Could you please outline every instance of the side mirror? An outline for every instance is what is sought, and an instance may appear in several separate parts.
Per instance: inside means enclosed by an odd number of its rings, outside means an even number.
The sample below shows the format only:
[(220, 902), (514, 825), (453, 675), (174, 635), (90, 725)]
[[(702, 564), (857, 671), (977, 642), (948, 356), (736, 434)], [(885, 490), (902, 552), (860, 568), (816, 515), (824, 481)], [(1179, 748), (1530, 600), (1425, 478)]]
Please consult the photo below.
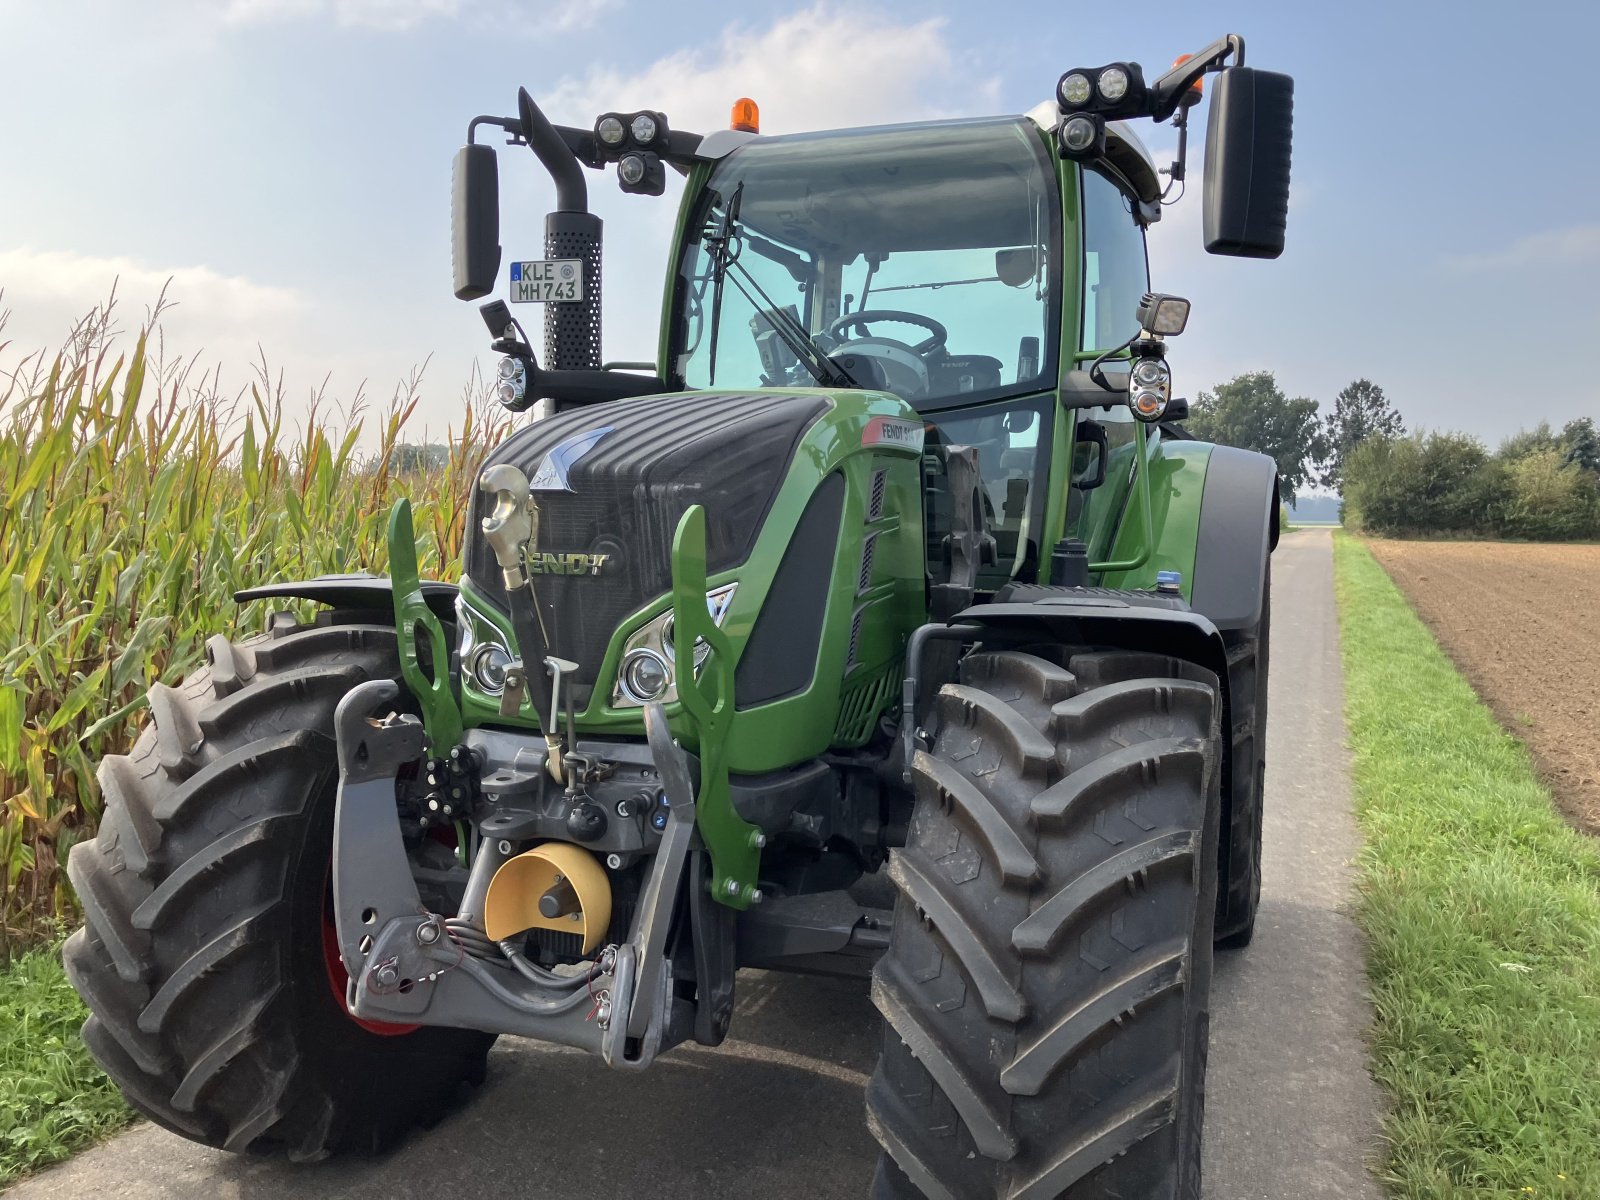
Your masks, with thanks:
[(454, 160), (452, 177), (452, 262), (454, 294), (458, 299), (471, 300), (490, 294), (496, 286), (501, 258), (499, 239), (498, 176), (496, 152), (490, 145), (469, 144), (460, 148)]
[(1220, 72), (1213, 87), (1205, 148), (1203, 218), (1205, 247), (1209, 253), (1242, 257), (1277, 258), (1284, 248), (1290, 177), (1293, 108), (1293, 79), (1287, 75), (1236, 66)]

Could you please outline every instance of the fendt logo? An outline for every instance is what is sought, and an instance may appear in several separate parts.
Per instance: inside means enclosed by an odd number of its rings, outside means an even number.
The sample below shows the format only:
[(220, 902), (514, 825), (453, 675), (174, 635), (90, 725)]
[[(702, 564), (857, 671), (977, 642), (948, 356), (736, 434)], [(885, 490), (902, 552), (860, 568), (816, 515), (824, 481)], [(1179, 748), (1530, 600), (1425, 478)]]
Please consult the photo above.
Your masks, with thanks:
[(529, 552), (526, 557), (526, 568), (530, 575), (597, 576), (612, 556), (607, 554)]

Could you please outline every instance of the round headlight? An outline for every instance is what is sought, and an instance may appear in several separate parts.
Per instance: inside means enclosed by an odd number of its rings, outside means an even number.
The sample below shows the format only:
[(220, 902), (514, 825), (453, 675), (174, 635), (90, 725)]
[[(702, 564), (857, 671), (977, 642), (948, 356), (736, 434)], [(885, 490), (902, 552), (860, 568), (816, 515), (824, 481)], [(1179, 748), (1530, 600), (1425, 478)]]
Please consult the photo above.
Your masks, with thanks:
[(656, 136), (658, 132), (658, 124), (654, 117), (647, 113), (642, 113), (635, 116), (631, 124), (631, 131), (634, 141), (641, 145), (648, 145)]
[(499, 695), (504, 688), (507, 669), (512, 661), (509, 652), (499, 644), (489, 643), (478, 648), (470, 658), (469, 669), (480, 690), (491, 695)]
[(641, 156), (634, 154), (624, 155), (618, 164), (618, 171), (620, 179), (627, 185), (636, 185), (644, 179), (647, 169), (645, 160)]
[(1061, 102), (1074, 108), (1087, 103), (1091, 96), (1091, 86), (1089, 78), (1081, 72), (1073, 72), (1064, 76), (1060, 82), (1059, 91)]
[(1080, 153), (1089, 149), (1095, 144), (1097, 129), (1093, 119), (1083, 114), (1069, 118), (1063, 125), (1061, 135), (1063, 147), (1070, 153)]
[(509, 410), (521, 412), (528, 406), (526, 365), (522, 359), (514, 356), (507, 356), (501, 359), (497, 369), (497, 382), (496, 392), (499, 402)]
[(1102, 71), (1098, 78), (1097, 85), (1101, 97), (1108, 102), (1115, 103), (1126, 97), (1129, 87), (1129, 77), (1127, 71), (1119, 66), (1111, 66)]
[(1132, 380), (1136, 387), (1147, 388), (1167, 385), (1169, 377), (1168, 370), (1164, 364), (1154, 359), (1143, 359), (1132, 370)]
[(622, 661), (619, 680), (623, 693), (630, 699), (638, 703), (647, 703), (658, 699), (665, 693), (670, 681), (668, 665), (661, 655), (648, 648), (636, 648), (628, 653)]
[(597, 136), (603, 143), (613, 146), (621, 144), (625, 136), (625, 128), (622, 121), (614, 116), (606, 116), (599, 121), (596, 127)]

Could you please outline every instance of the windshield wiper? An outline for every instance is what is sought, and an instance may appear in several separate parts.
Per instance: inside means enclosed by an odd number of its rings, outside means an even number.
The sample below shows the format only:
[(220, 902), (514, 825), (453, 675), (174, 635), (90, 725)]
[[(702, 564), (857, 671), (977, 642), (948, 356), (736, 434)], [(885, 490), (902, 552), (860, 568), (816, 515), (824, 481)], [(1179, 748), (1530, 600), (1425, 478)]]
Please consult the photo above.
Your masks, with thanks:
[(857, 388), (861, 386), (845, 368), (823, 351), (793, 316), (770, 297), (755, 278), (739, 261), (739, 253), (736, 248), (742, 229), (737, 220), (744, 185), (741, 181), (729, 201), (717, 233), (704, 235), (713, 261), (712, 322), (708, 370), (708, 386), (714, 386), (723, 286), (732, 269), (734, 285), (784, 342), (812, 377), (823, 386)]

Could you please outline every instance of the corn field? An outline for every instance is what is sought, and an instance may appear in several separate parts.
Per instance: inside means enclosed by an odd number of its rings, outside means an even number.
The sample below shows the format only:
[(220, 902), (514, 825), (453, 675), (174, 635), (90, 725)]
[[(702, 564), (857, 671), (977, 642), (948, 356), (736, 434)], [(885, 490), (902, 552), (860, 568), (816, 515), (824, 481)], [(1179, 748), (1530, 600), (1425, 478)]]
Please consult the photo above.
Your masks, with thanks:
[(504, 435), (504, 421), (483, 417), (481, 402), (464, 405), (463, 427), (450, 433), (447, 461), (428, 471), (399, 468), (421, 378), (417, 374), (376, 421), (376, 449), (361, 453), (364, 405), (358, 399), (336, 424), (320, 397), (301, 420), (287, 418), (282, 384), (260, 365), (257, 384), (230, 398), (186, 363), (163, 363), (158, 332), (120, 338), (107, 305), (85, 320), (55, 358), (34, 357), (0, 380), (0, 749), (0, 954), (7, 955), (72, 920), (76, 911), (63, 866), (72, 844), (94, 834), (102, 806), (94, 772), (101, 757), (128, 749), (141, 724), (145, 689), (153, 682), (175, 683), (202, 663), (204, 639), (219, 630), (260, 628), (265, 606), (236, 606), (231, 593), (250, 584), (334, 572), (386, 569), (385, 529), (390, 505), (402, 495), (412, 498), (423, 575), (454, 576), (472, 482), (483, 451)]

